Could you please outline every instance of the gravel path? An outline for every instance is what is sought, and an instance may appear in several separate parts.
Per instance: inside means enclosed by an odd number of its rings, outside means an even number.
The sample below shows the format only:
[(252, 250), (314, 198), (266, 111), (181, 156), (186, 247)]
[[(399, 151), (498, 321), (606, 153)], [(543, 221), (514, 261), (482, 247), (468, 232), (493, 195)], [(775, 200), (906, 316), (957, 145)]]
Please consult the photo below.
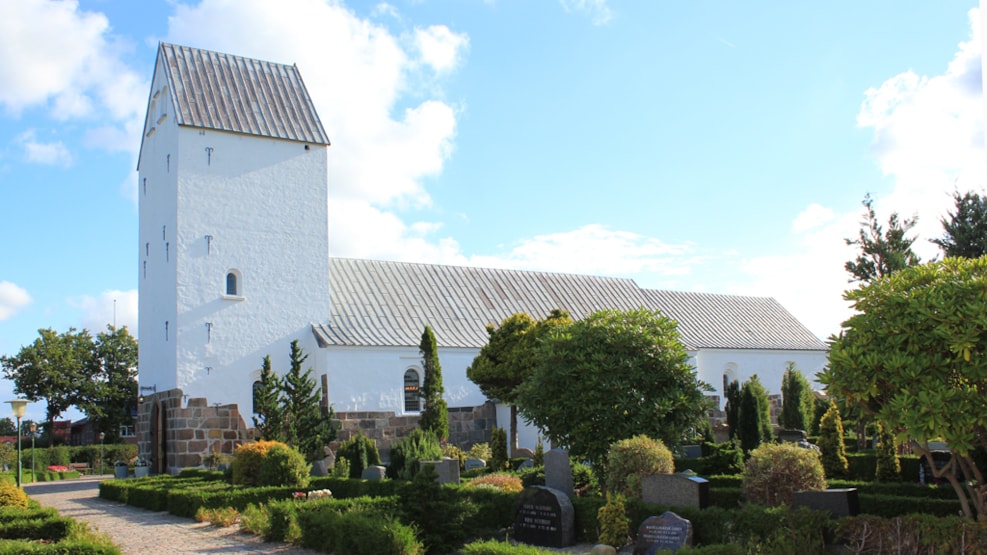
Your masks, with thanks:
[(23, 485), (25, 492), (42, 505), (57, 509), (61, 515), (88, 523), (92, 529), (108, 534), (125, 555), (171, 554), (180, 555), (205, 554), (213, 555), (248, 554), (314, 555), (318, 552), (280, 543), (265, 543), (260, 537), (238, 531), (237, 527), (218, 528), (208, 524), (174, 516), (166, 512), (154, 512), (98, 498), (98, 483), (103, 479), (111, 479), (112, 476), (87, 476), (76, 479)]

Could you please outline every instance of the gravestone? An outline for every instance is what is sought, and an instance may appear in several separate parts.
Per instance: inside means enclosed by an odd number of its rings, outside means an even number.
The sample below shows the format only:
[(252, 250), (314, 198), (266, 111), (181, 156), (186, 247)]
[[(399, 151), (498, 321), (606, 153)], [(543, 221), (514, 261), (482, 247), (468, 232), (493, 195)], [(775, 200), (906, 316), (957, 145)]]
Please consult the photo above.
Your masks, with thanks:
[(551, 449), (544, 454), (545, 481), (546, 486), (562, 492), (570, 497), (574, 495), (574, 488), (571, 468), (567, 451), (560, 449)]
[(575, 542), (575, 511), (569, 496), (560, 491), (544, 486), (531, 486), (522, 491), (517, 502), (513, 530), (514, 540), (528, 544), (547, 547), (567, 547)]
[(702, 450), (701, 446), (697, 445), (684, 445), (683, 449), (684, 458), (695, 459), (702, 457)]
[(518, 469), (521, 470), (534, 467), (534, 461), (531, 459), (526, 459), (519, 465)]
[(436, 472), (438, 482), (441, 484), (460, 484), (460, 477), (459, 460), (454, 458), (444, 458), (439, 461), (420, 461), (419, 468), (424, 468), (426, 465), (433, 466)]
[(801, 491), (792, 493), (792, 501), (793, 507), (805, 507), (815, 510), (827, 511), (833, 519), (848, 516), (855, 516), (859, 514), (859, 507), (858, 490), (854, 488), (841, 488), (839, 489), (829, 489), (821, 491)]
[(676, 474), (661, 474), (644, 476), (641, 480), (641, 499), (645, 503), (673, 507), (691, 507), (703, 509), (710, 505), (710, 485), (707, 479), (695, 476), (678, 473)]
[(466, 458), (464, 465), (464, 470), (468, 471), (480, 468), (485, 468), (487, 465), (485, 460), (477, 458)]
[(658, 516), (652, 516), (645, 520), (639, 527), (633, 555), (654, 555), (661, 550), (677, 551), (680, 547), (692, 547), (692, 526), (690, 521), (682, 518), (670, 511)]
[(386, 467), (382, 466), (369, 466), (363, 470), (361, 475), (361, 479), (376, 481), (383, 480), (386, 476)]

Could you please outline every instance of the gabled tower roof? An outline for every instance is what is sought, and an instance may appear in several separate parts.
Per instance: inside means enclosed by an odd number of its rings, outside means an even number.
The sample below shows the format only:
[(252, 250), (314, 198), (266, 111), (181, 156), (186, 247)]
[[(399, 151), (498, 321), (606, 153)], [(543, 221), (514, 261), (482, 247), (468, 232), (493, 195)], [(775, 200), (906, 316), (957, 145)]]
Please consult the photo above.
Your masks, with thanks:
[(157, 64), (163, 64), (175, 116), (178, 125), (324, 145), (328, 145), (329, 141), (299, 72), (296, 66), (275, 63), (167, 43), (160, 43)]

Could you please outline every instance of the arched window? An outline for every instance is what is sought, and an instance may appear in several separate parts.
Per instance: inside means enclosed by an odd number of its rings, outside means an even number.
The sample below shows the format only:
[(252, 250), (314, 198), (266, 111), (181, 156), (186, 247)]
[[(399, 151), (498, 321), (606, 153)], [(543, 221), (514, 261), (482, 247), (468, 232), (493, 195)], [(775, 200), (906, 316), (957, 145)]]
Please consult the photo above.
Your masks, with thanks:
[(408, 369), (404, 375), (404, 390), (405, 412), (418, 412), (421, 410), (420, 406), (421, 402), (420, 395), (420, 380), (418, 372), (413, 369)]
[(240, 296), (239, 280), (236, 272), (232, 271), (226, 275), (226, 294), (230, 296)]

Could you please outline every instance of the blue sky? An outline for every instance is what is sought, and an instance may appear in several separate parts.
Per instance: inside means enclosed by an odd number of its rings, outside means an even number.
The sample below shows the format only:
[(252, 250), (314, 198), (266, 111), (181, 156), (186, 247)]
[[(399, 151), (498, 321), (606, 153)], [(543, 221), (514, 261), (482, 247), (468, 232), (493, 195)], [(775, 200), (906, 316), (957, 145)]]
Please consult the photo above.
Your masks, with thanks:
[[(113, 320), (136, 331), (138, 257), (135, 161), (158, 40), (298, 65), (330, 137), (330, 241), (337, 256), (610, 275), (633, 278), (644, 287), (775, 297), (821, 338), (837, 331), (849, 312), (840, 295), (849, 286), (842, 264), (854, 254), (842, 242), (857, 233), (864, 193), (873, 195), (882, 220), (892, 211), (919, 216), (917, 249), (930, 259), (953, 188), (982, 191), (985, 183), (980, 18), (976, 2), (949, 0), (935, 3), (861, 2), (649, 2), (608, 0), (395, 0), (389, 3), (312, 0), (86, 1), (0, 0), (0, 354), (14, 354), (43, 328), (100, 330)], [(12, 398), (12, 384), (0, 379), (0, 398)]]

